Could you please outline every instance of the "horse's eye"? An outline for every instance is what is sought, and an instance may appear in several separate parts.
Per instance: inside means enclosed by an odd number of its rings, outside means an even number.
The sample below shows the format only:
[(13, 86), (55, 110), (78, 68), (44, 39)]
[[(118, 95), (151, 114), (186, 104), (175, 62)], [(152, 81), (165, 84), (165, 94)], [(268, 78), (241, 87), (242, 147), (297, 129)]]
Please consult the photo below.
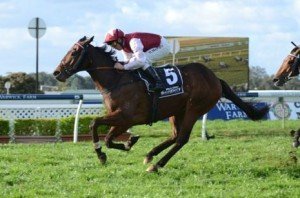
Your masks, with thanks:
[(290, 64), (294, 63), (296, 59), (297, 58), (292, 57), (294, 58), (290, 58), (288, 62)]

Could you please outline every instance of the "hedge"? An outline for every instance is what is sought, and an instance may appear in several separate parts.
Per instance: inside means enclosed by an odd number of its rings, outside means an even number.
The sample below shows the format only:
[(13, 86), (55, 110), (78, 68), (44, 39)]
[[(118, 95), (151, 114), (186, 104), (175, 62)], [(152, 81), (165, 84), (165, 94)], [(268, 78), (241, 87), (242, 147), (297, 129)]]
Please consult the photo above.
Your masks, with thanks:
[(0, 118), (0, 135), (5, 136), (9, 134), (9, 121), (7, 120), (1, 120)]
[[(60, 131), (62, 135), (68, 135), (73, 134), (74, 129), (74, 125), (75, 117), (73, 116), (69, 117), (60, 119)], [(81, 116), (79, 119), (79, 124), (78, 128), (79, 134), (88, 134), (90, 131), (89, 127), (91, 122), (97, 116)], [(104, 134), (108, 132), (109, 128), (108, 126), (99, 126), (98, 129), (98, 133), (100, 134)]]
[(38, 135), (49, 135), (53, 136), (57, 134), (55, 133), (59, 130), (58, 127), (58, 120), (56, 119), (38, 119), (36, 123), (36, 125), (38, 129)]
[(53, 136), (55, 135), (57, 130), (58, 130), (57, 125), (57, 120), (55, 119), (16, 119), (14, 125), (14, 134), (17, 135), (46, 135)]
[[(48, 136), (63, 135), (72, 135), (74, 130), (74, 126), (75, 116), (70, 116), (72, 117), (63, 118), (59, 120), (55, 119), (16, 119), (14, 122), (14, 135), (21, 136), (33, 136), (44, 135)], [(80, 116), (79, 119), (79, 124), (78, 128), (79, 134), (89, 134), (90, 130), (89, 128), (91, 121), (97, 116)], [(9, 122), (4, 120), (0, 121), (0, 135), (8, 135), (9, 131)], [(104, 134), (108, 132), (109, 128), (108, 126), (98, 126), (98, 134)]]

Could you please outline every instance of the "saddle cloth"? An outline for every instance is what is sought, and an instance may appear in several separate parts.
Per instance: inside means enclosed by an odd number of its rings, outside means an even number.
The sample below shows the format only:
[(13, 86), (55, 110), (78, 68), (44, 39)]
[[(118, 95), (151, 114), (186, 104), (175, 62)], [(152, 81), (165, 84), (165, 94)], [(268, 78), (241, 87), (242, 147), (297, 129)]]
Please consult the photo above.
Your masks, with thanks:
[[(160, 92), (159, 97), (160, 98), (162, 98), (176, 95), (184, 93), (183, 88), (183, 82), (181, 73), (179, 69), (175, 66), (167, 64), (168, 65), (163, 65), (158, 67), (154, 67), (157, 73), (160, 77), (165, 87), (165, 89)], [(147, 88), (148, 92), (150, 92), (149, 88), (150, 82), (155, 83), (150, 80), (151, 79), (142, 71), (138, 71), (138, 75), (144, 82)]]

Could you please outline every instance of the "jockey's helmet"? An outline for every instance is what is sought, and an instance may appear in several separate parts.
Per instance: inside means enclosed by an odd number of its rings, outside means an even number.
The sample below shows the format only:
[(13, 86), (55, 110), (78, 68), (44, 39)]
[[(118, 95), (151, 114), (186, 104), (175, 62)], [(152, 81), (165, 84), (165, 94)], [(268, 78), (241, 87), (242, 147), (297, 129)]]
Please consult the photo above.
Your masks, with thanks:
[(122, 39), (124, 36), (124, 32), (122, 30), (118, 29), (113, 29), (108, 32), (107, 33), (105, 37), (105, 41), (103, 42), (108, 43), (115, 41), (119, 40), (117, 39)]

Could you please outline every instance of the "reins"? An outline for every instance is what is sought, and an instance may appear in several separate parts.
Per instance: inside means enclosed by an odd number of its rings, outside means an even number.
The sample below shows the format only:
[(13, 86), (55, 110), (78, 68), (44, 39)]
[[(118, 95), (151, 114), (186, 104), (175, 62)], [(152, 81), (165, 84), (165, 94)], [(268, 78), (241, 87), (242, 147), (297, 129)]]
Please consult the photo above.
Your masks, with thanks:
[(117, 70), (117, 72), (124, 72), (127, 70), (119, 70), (113, 67), (94, 67), (96, 68), (91, 68), (85, 69), (85, 71), (89, 71), (102, 70)]
[(104, 70), (117, 69), (113, 67), (95, 67), (97, 68), (92, 68), (90, 69), (99, 70)]

